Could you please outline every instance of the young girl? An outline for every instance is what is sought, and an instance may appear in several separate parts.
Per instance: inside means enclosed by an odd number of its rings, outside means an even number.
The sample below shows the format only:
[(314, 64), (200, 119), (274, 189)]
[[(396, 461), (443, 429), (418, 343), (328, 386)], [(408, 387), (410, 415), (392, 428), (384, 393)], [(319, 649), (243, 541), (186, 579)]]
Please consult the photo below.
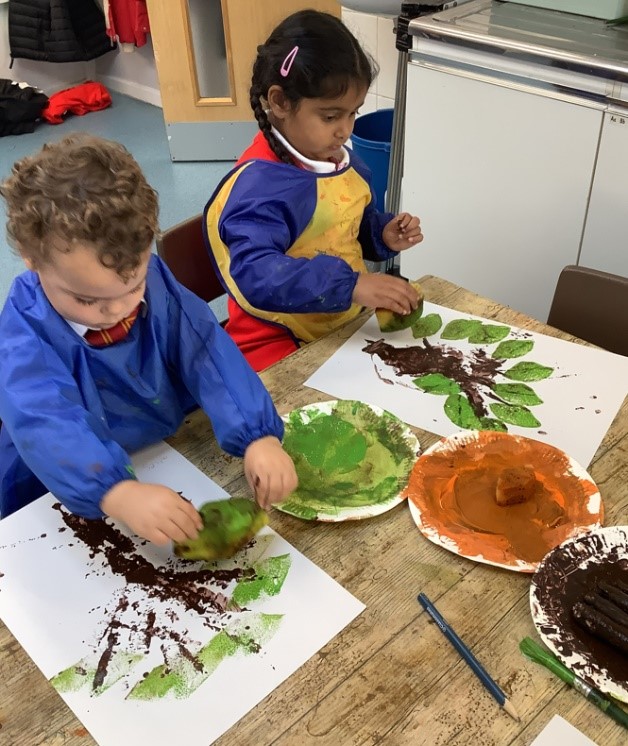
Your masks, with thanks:
[(254, 369), (258, 371), (356, 317), (363, 307), (384, 308), (404, 315), (418, 306), (417, 292), (403, 279), (384, 274), (369, 274), (363, 259), (384, 260), (422, 241), (419, 219), (406, 213), (395, 216), (376, 211), (368, 168), (344, 144), (353, 131), (355, 118), (375, 75), (371, 62), (342, 21), (328, 14), (306, 9), (283, 20), (257, 52), (249, 98), (261, 131), (230, 173), (223, 180), (205, 208), (206, 237), (213, 260), (229, 296), (229, 318), (226, 328)]

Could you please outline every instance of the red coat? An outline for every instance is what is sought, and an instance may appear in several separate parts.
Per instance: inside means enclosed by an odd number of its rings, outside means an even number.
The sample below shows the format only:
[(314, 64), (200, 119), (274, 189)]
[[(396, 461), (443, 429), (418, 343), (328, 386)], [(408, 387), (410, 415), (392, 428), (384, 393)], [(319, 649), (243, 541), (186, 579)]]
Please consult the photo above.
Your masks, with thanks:
[(138, 47), (145, 45), (147, 35), (150, 31), (146, 0), (105, 0), (105, 10), (107, 33), (111, 38), (122, 43), (131, 43)]

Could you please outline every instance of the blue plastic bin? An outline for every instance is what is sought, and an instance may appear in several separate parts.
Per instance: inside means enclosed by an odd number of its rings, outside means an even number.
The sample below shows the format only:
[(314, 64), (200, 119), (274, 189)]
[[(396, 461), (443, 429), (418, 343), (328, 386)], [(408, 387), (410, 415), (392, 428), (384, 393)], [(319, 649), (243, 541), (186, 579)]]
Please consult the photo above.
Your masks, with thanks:
[(353, 150), (366, 164), (372, 172), (372, 181), (377, 203), (377, 209), (384, 211), (385, 193), (387, 188), (393, 121), (393, 108), (380, 110), (361, 116), (356, 119), (351, 139)]

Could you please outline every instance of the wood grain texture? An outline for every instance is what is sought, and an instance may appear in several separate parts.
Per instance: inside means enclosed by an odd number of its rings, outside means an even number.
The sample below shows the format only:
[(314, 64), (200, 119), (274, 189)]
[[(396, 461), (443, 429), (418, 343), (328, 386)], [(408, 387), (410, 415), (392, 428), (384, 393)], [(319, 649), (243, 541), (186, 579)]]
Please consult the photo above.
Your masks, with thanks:
[[(477, 564), (450, 553), (422, 538), (404, 505), (368, 521), (333, 524), (308, 523), (275, 510), (269, 522), (276, 531), (366, 604), (366, 611), (216, 742), (220, 746), (276, 746), (440, 745), (526, 746), (557, 712), (601, 746), (625, 744), (625, 730), (543, 668), (522, 658), (517, 645), (525, 635), (536, 637), (528, 606), (529, 576)], [(0, 622), (0, 743), (4, 746), (92, 746), (94, 742), (1, 622)], [(301, 384), (363, 323), (363, 316), (340, 331), (310, 345), (262, 373), (281, 414), (302, 405), (331, 398)], [(628, 398), (602, 443), (589, 470), (601, 490), (606, 509), (606, 524), (625, 522), (628, 511)], [(207, 417), (196, 411), (169, 442), (198, 467), (233, 494), (248, 494), (240, 461), (222, 453), (215, 442)], [(431, 276), (421, 279), (428, 301), (564, 339), (571, 338), (506, 307)], [(418, 592), (425, 591), (506, 692), (523, 719), (514, 723), (497, 705), (415, 601)], [(439, 439), (437, 435), (414, 428), (424, 449)]]

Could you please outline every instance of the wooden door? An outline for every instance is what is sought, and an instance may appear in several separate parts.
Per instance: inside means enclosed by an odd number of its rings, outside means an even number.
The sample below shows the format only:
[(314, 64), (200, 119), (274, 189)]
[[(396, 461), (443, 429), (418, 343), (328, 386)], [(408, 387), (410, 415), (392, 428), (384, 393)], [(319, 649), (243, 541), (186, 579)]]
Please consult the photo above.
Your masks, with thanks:
[(280, 20), (300, 9), (312, 8), (340, 15), (340, 4), (335, 0), (148, 0), (152, 39), (172, 160), (234, 160), (249, 143), (257, 129), (249, 102), (250, 79), (257, 46), (262, 43)]

